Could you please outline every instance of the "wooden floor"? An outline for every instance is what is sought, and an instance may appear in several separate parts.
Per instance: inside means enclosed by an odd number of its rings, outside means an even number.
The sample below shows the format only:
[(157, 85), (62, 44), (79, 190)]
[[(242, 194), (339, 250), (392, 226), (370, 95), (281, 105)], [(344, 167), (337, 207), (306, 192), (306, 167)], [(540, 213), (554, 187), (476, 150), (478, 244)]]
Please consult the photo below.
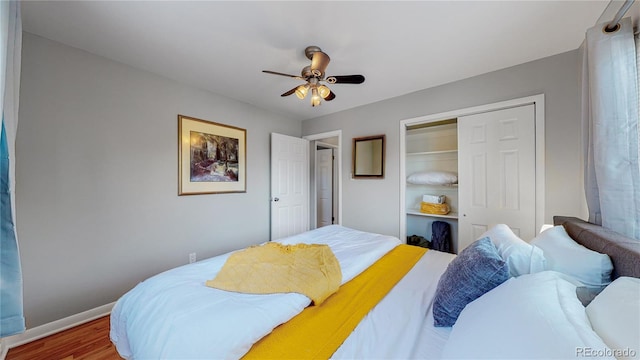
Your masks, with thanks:
[(110, 360), (121, 359), (109, 338), (109, 315), (92, 321), (53, 335), (20, 346), (9, 350), (5, 360), (73, 360), (77, 359), (96, 360)]

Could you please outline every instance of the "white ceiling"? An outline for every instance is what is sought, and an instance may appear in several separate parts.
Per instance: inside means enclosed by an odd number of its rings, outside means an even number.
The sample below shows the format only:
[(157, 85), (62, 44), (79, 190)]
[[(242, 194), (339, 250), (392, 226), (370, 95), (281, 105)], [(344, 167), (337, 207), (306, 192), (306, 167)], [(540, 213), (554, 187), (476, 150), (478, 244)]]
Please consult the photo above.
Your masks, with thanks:
[[(23, 30), (108, 58), (300, 120), (312, 118), (363, 105), (575, 49), (582, 43), (586, 29), (594, 25), (609, 1), (381, 1), (307, 1), (261, 2), (234, 1), (22, 1)], [(312, 109), (308, 99), (300, 100), (293, 96), (282, 98), (280, 94), (302, 83), (295, 79), (262, 73), (262, 69), (297, 75), (310, 61), (304, 56), (304, 47), (316, 44), (332, 58), (326, 75), (363, 74), (367, 80), (361, 85), (339, 84), (330, 85), (337, 98)]]

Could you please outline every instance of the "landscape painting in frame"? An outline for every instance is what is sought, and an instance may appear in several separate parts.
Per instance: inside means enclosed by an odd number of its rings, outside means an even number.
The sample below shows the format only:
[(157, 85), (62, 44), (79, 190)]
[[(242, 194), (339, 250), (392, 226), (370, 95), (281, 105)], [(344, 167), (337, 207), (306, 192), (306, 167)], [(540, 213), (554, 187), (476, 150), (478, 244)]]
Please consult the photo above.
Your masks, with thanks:
[(246, 130), (236, 127), (185, 116), (178, 114), (179, 152), (179, 190), (178, 195), (187, 195), (225, 193), (246, 192)]

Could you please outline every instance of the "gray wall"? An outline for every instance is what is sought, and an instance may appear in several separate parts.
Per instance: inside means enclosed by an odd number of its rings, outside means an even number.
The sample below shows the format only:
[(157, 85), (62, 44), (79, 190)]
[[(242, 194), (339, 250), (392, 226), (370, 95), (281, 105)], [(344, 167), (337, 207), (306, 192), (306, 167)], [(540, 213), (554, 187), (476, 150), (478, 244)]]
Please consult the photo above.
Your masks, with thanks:
[[(382, 101), (377, 103), (303, 122), (303, 134), (308, 135), (342, 128), (343, 170), (343, 225), (364, 230), (399, 236), (399, 122), (405, 119), (540, 94), (545, 94), (546, 181), (545, 210), (545, 222), (551, 222), (553, 215), (584, 216), (582, 178), (579, 71), (580, 57), (577, 50), (471, 78)], [(387, 146), (385, 178), (381, 180), (354, 180), (350, 178), (352, 138), (386, 133)], [(376, 81), (375, 76), (369, 76), (366, 81)]]
[[(316, 119), (300, 122), (144, 72), (28, 33), (24, 34), (20, 113), (17, 140), (16, 192), (18, 233), (23, 268), (25, 317), (30, 328), (112, 302), (144, 278), (166, 269), (186, 263), (190, 252), (197, 252), (200, 259), (267, 240), (269, 232), (269, 132), (298, 136), (343, 129), (343, 225), (398, 236), (399, 232), (399, 120), (543, 93), (546, 97), (546, 221), (556, 214), (583, 216), (584, 208), (581, 167), (578, 50)], [(247, 129), (248, 176), (247, 193), (177, 197), (177, 113), (241, 127)], [(384, 180), (351, 180), (351, 138), (386, 133), (387, 160)]]
[[(276, 132), (296, 136), (301, 136), (301, 122), (268, 113), (254, 107), (197, 89), (30, 34), (24, 33), (19, 123), (17, 136), (16, 187), (17, 226), (24, 278), (24, 304), (27, 327), (33, 327), (112, 302), (140, 281), (153, 274), (186, 263), (190, 252), (196, 252), (200, 259), (268, 240), (269, 232), (269, 133)], [(189, 196), (177, 197), (177, 114), (196, 117), (247, 129), (247, 193)]]

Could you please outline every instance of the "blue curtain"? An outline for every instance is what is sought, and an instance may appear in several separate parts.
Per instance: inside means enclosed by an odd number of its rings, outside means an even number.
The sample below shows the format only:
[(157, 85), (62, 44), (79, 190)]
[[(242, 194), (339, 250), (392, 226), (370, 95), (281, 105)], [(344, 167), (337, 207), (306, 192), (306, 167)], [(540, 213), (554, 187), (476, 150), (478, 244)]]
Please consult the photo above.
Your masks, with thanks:
[(15, 233), (15, 228), (12, 215), (11, 196), (9, 184), (9, 159), (8, 146), (3, 117), (0, 145), (0, 200), (1, 204), (0, 217), (0, 331), (0, 337), (21, 333), (25, 330), (22, 303), (22, 279), (20, 261)]
[(22, 31), (20, 13), (20, 3), (16, 1), (2, 1), (0, 3), (0, 86), (1, 90), (0, 113), (2, 117), (2, 123), (0, 137), (0, 288), (0, 338), (24, 332), (25, 324), (23, 313), (22, 288), (22, 278), (15, 223), (15, 203), (13, 198), (15, 167), (15, 138), (18, 121), (18, 104)]

